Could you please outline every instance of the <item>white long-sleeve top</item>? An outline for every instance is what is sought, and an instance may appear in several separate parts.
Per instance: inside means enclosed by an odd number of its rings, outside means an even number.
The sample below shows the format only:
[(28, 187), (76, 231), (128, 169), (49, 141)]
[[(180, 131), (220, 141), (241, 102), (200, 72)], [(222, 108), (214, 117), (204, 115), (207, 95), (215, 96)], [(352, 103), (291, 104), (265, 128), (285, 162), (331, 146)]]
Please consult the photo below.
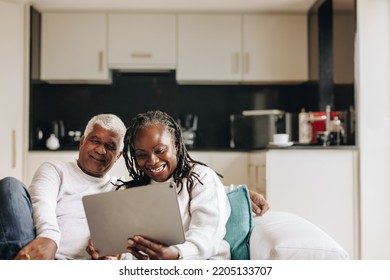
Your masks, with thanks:
[[(189, 259), (193, 260), (200, 259), (230, 259), (230, 247), (227, 241), (223, 239), (226, 233), (226, 224), (231, 210), (224, 186), (215, 172), (208, 167), (196, 164), (194, 169), (203, 185), (194, 178), (194, 187), (192, 191), (191, 203), (189, 205), (189, 194), (186, 188), (186, 180), (183, 181), (183, 190), (178, 194), (178, 199), (183, 225), (185, 232), (186, 243), (175, 245), (181, 252), (182, 259)], [(188, 210), (190, 205), (191, 217)]]
[[(33, 214), (34, 224), (36, 228), (37, 236), (51, 238), (57, 245), (56, 259), (91, 259), (85, 249), (88, 243), (90, 234), (81, 198), (85, 195), (115, 190), (117, 178), (107, 175), (102, 178), (93, 177), (84, 173), (78, 166), (76, 162), (64, 162), (51, 160), (42, 164), (35, 174), (29, 189), (33, 205)], [(189, 195), (186, 189), (186, 180), (184, 180), (184, 187), (178, 196), (178, 200), (185, 232), (186, 243), (176, 245), (184, 259), (230, 259), (230, 246), (224, 239), (226, 231), (225, 225), (230, 215), (230, 206), (222, 183), (214, 171), (204, 166), (196, 165), (194, 171), (198, 174), (203, 185), (196, 180), (192, 193), (191, 208), (191, 217), (188, 212), (189, 200)]]
[(86, 174), (78, 167), (76, 161), (67, 163), (55, 160), (51, 160), (42, 164), (36, 172), (29, 188), (33, 206), (33, 218), (36, 231), (38, 237), (46, 237), (52, 239), (57, 245), (56, 259), (91, 259), (86, 250), (90, 234), (82, 202), (82, 197), (86, 195), (104, 192), (113, 190), (116, 187), (111, 183), (115, 183), (117, 179), (108, 175), (101, 178), (94, 177)]

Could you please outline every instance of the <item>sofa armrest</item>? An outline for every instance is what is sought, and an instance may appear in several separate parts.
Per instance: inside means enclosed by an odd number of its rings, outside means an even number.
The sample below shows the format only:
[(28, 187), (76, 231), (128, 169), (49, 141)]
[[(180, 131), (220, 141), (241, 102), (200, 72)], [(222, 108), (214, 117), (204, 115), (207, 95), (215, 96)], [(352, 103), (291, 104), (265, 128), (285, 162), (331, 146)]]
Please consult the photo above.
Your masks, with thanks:
[(299, 260), (307, 260), (318, 259), (322, 260), (329, 259), (336, 260), (349, 258), (348, 253), (331, 237), (318, 227), (305, 219), (294, 214), (284, 212), (268, 211), (265, 215), (253, 218), (253, 228), (250, 238), (250, 259), (275, 260), (288, 260), (292, 259)]

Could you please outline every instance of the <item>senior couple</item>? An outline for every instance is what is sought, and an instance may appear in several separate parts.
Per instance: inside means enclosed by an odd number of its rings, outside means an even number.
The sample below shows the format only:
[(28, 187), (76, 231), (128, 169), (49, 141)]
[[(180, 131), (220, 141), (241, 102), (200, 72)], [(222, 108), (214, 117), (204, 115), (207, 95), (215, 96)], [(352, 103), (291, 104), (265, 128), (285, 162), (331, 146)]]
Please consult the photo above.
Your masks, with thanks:
[[(189, 155), (183, 142), (180, 128), (172, 117), (162, 111), (150, 111), (139, 115), (132, 119), (127, 129), (121, 120), (113, 114), (103, 114), (95, 116), (88, 122), (80, 142), (78, 159), (73, 162), (65, 162), (50, 160), (44, 163), (38, 168), (28, 189), (19, 181), (10, 177), (0, 180), (0, 259), (17, 259), (21, 260), (40, 259), (110, 259), (114, 258), (159, 259), (230, 259), (230, 245), (223, 239), (226, 233), (225, 225), (230, 215), (230, 206), (222, 183), (217, 173), (202, 163), (192, 159)], [(90, 240), (90, 235), (81, 199), (85, 195), (110, 191), (114, 191), (118, 186), (129, 187), (134, 185), (164, 182), (175, 181), (186, 240), (185, 243), (168, 246), (147, 239), (141, 236), (129, 236), (128, 245), (124, 250), (128, 253), (116, 256), (100, 256)], [(109, 175), (109, 171), (122, 154), (132, 180), (127, 182)], [(268, 204), (262, 195), (251, 191), (252, 210), (259, 216), (268, 211)]]

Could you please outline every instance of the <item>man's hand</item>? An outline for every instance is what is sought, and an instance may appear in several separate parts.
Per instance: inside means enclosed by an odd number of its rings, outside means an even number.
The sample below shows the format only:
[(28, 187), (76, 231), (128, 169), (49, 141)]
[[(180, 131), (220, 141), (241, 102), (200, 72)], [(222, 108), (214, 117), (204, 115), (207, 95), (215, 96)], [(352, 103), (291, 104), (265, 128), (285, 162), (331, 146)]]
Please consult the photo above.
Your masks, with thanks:
[(262, 215), (269, 210), (269, 206), (267, 201), (265, 200), (264, 196), (256, 192), (249, 190), (249, 195), (251, 200), (252, 210), (257, 216), (261, 216)]
[(15, 260), (50, 260), (54, 259), (56, 251), (57, 251), (57, 247), (56, 243), (52, 240), (48, 238), (44, 238), (38, 237), (33, 240), (24, 247), (19, 251), (15, 258)]

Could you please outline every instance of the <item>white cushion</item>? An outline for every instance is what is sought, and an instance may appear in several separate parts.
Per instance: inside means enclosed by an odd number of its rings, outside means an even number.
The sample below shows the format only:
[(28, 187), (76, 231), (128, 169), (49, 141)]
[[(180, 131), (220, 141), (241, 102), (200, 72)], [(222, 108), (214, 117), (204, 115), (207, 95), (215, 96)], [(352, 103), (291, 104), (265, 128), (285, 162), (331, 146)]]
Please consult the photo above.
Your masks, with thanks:
[(274, 260), (288, 260), (292, 259), (299, 260), (307, 260), (318, 259), (322, 260), (329, 259), (336, 260), (349, 258), (348, 253), (332, 238), (317, 226), (305, 219), (291, 213), (283, 212), (268, 211), (265, 215), (253, 219), (253, 229), (250, 238), (250, 255), (251, 259)]

